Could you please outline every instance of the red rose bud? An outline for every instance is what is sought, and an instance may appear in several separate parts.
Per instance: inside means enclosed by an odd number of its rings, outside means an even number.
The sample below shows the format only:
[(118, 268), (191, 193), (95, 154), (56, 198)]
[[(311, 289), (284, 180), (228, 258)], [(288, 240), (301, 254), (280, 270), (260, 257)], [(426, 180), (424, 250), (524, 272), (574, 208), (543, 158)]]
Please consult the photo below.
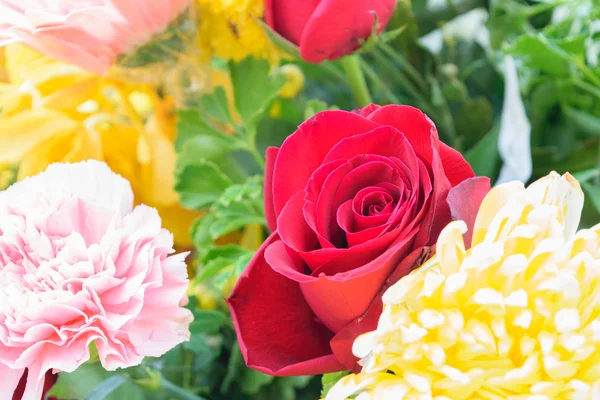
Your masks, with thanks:
[(469, 188), (484, 192), (489, 190), (489, 181), (473, 182), (474, 173), (461, 154), (439, 141), (436, 126), (417, 108), (394, 105), (383, 107), (372, 105), (356, 112), (325, 111), (308, 120), (278, 148), (268, 149), (265, 179), (265, 210), (269, 226), (274, 232), (261, 247), (241, 277), (228, 300), (243, 356), (250, 367), (272, 375), (311, 375), (355, 368), (356, 362), (351, 350), (353, 340), (360, 334), (375, 328), (381, 309), (381, 296), (384, 290), (420, 264), (436, 241), (441, 229), (451, 221), (452, 210), (459, 216), (472, 214), (466, 205), (452, 207), (447, 203), (448, 194), (468, 183), (468, 188), (452, 196), (477, 210), (482, 196), (473, 196), (476, 201), (469, 201)]
[(265, 0), (265, 10), (266, 22), (278, 33), (299, 47), (302, 58), (311, 63), (318, 63), (327, 59), (334, 60), (355, 51), (359, 47), (361, 39), (367, 39), (373, 31), (374, 23), (378, 23), (377, 29), (378, 33), (384, 30), (394, 11), (397, 0)]

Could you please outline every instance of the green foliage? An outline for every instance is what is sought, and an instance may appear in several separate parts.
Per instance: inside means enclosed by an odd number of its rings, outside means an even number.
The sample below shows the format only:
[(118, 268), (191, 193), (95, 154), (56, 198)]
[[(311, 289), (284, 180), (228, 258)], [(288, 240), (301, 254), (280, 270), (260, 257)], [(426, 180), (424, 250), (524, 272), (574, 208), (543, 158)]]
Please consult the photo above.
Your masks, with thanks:
[(176, 179), (175, 190), (179, 193), (181, 204), (190, 209), (203, 209), (212, 204), (219, 198), (222, 192), (232, 185), (232, 181), (225, 174), (221, 172), (218, 166), (214, 163), (205, 159), (190, 160), (185, 162), (181, 164), (176, 173)]
[(266, 112), (267, 108), (277, 96), (285, 81), (284, 77), (280, 75), (269, 76), (270, 64), (264, 60), (259, 61), (254, 59), (249, 58), (237, 63), (232, 62), (229, 67), (234, 88), (234, 93), (236, 108), (246, 124), (255, 124), (257, 118), (259, 118)]
[(322, 377), (322, 387), (321, 398), (325, 398), (331, 388), (341, 379), (350, 373), (347, 371), (343, 371), (341, 372), (325, 374)]
[(83, 365), (73, 372), (68, 374), (64, 373), (59, 374), (58, 381), (49, 393), (49, 397), (53, 396), (62, 399), (70, 399), (119, 400), (125, 398), (132, 400), (142, 400), (146, 398), (157, 398), (156, 396), (146, 397), (150, 395), (130, 381), (122, 374), (115, 375), (105, 371), (99, 363), (89, 363)]

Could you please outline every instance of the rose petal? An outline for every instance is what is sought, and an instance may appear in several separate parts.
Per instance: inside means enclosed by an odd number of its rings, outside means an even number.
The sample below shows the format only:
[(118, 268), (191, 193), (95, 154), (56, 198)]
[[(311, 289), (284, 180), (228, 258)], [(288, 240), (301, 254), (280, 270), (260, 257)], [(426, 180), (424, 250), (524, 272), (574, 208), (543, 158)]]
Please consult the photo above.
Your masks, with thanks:
[(477, 213), (484, 198), (491, 189), (490, 180), (488, 177), (474, 177), (466, 180), (450, 190), (447, 200), (450, 207), (452, 218), (455, 220), (463, 220), (467, 225), (468, 229), (467, 233), (463, 235), (466, 248), (470, 248)]
[(329, 342), (333, 335), (325, 326), (318, 321), (306, 302), (298, 284), (273, 270), (265, 261), (265, 249), (275, 243), (281, 243), (277, 234), (272, 234), (265, 242), (252, 260), (234, 288), (231, 296), (227, 299), (239, 341), (241, 351), (249, 367), (271, 375), (311, 375), (339, 371), (343, 368), (332, 355)]
[(277, 214), (275, 213), (273, 199), (273, 179), (274, 167), (279, 149), (276, 147), (269, 147), (266, 152), (266, 161), (264, 183), (264, 200), (265, 216), (268, 228), (273, 232), (277, 229)]
[(445, 174), (453, 187), (467, 179), (474, 177), (475, 174), (472, 168), (463, 157), (461, 153), (443, 143), (439, 142), (439, 149), (438, 149), (443, 166)]
[(366, 118), (370, 120), (382, 125), (388, 125), (392, 126), (404, 134), (410, 143), (418, 157), (424, 161), (426, 165), (431, 165), (433, 156), (433, 152), (432, 143), (437, 143), (439, 140), (438, 133), (434, 123), (420, 110), (411, 106), (395, 105), (387, 105), (376, 110)]
[(267, 24), (280, 34), (293, 43), (299, 46), (305, 26), (322, 0), (265, 0), (265, 17)]
[(295, 251), (300, 252), (308, 252), (318, 248), (319, 240), (314, 232), (308, 224), (304, 216), (303, 208), (305, 203), (303, 192), (299, 192), (290, 199), (280, 214), (278, 220), (278, 233), (285, 244)]
[(394, 271), (381, 287), (377, 295), (362, 315), (355, 319), (348, 325), (338, 332), (331, 342), (331, 347), (335, 355), (344, 365), (348, 369), (356, 373), (360, 372), (360, 367), (357, 363), (358, 359), (352, 354), (352, 347), (355, 340), (358, 336), (367, 332), (375, 330), (382, 310), (382, 295), (386, 290), (404, 276), (414, 269), (422, 264), (429, 256), (430, 252), (430, 248), (422, 248), (415, 250), (405, 257)]
[(327, 163), (336, 160), (348, 160), (360, 155), (372, 154), (387, 157), (396, 157), (402, 159), (414, 159), (414, 152), (404, 134), (393, 127), (389, 126), (381, 126), (370, 131), (345, 138), (332, 147), (322, 163)]
[[(373, 226), (369, 228), (367, 227), (354, 233), (356, 216), (352, 210), (352, 201), (349, 200), (338, 208), (337, 217), (337, 224), (344, 230), (349, 248), (362, 244), (379, 236), (389, 225), (388, 221), (390, 217), (389, 213), (372, 216), (367, 219), (371, 219)], [(389, 205), (392, 206), (391, 202)]]
[[(323, 190), (318, 199), (316, 211), (317, 229), (320, 234), (338, 247), (345, 247), (339, 241), (343, 237), (341, 228), (336, 223), (336, 217), (337, 210), (342, 203), (355, 197), (362, 188), (375, 185), (383, 182), (394, 183), (398, 181), (400, 173), (394, 164), (390, 160), (383, 157), (372, 155), (353, 159), (350, 163), (352, 170), (343, 170), (336, 176), (332, 175), (324, 185)], [(361, 165), (356, 165), (357, 162), (367, 162)]]
[(376, 21), (379, 23), (378, 32), (383, 30), (391, 17), (396, 5), (396, 0), (321, 0), (318, 6), (309, 20), (304, 30), (300, 43), (301, 56), (308, 62), (318, 63), (326, 59), (335, 59), (350, 53), (360, 46), (360, 39), (365, 39), (370, 36)]
[(343, 111), (325, 111), (314, 116), (302, 124), (297, 131), (287, 138), (280, 148), (275, 165), (273, 179), (273, 195), (275, 214), (279, 214), (289, 199), (298, 192), (304, 190), (311, 175), (321, 165), (327, 154), (339, 141), (347, 137), (370, 131), (378, 127), (378, 125), (356, 114)]
[[(342, 256), (337, 258), (331, 266), (341, 270), (336, 274), (331, 273), (329, 276), (322, 272), (316, 271), (312, 275), (317, 277), (316, 280), (300, 282), (300, 286), (306, 300), (319, 319), (333, 332), (338, 332), (365, 311), (382, 284), (386, 280), (390, 273), (410, 249), (415, 231), (395, 243), (387, 246), (387, 250), (378, 257), (360, 249), (375, 245), (376, 240), (345, 250)], [(347, 268), (350, 264), (354, 269)]]

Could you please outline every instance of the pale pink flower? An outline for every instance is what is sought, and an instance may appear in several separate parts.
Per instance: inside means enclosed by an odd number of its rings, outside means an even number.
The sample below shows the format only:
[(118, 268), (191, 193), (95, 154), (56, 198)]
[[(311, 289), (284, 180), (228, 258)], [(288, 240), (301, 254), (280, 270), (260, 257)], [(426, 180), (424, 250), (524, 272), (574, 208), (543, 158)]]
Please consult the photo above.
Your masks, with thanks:
[(149, 42), (155, 34), (159, 33), (192, 4), (192, 0), (0, 0), (0, 45), (15, 42), (23, 42), (35, 49), (52, 57), (81, 67), (96, 73), (103, 73), (113, 65), (119, 55), (128, 53), (134, 49)]
[(75, 164), (52, 164), (45, 172), (15, 184), (0, 194), (0, 399), (10, 399), (24, 371), (28, 368), (28, 378), (23, 400), (39, 400), (47, 370), (71, 372), (90, 358), (90, 345), (95, 344), (100, 361), (105, 369), (110, 370), (137, 365), (146, 356), (160, 356), (178, 344), (189, 339), (190, 311), (182, 307), (186, 302), (187, 272), (183, 254), (173, 255), (173, 236), (163, 228), (156, 210), (145, 206), (132, 207), (133, 195), (128, 182), (112, 172), (104, 163), (89, 161)]

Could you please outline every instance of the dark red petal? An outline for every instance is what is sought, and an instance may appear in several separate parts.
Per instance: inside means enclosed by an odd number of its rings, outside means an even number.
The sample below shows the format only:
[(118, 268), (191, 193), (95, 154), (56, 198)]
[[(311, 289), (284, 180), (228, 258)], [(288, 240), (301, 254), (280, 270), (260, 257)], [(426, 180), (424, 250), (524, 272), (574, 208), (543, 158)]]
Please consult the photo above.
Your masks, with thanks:
[(388, 225), (390, 214), (377, 215), (370, 217), (363, 217), (371, 220), (372, 226), (356, 231), (355, 230), (355, 224), (356, 216), (352, 210), (352, 201), (350, 200), (338, 207), (337, 218), (337, 224), (344, 230), (349, 248), (365, 243), (367, 241), (372, 240), (381, 235)]
[(434, 124), (423, 112), (416, 108), (410, 106), (394, 105), (388, 105), (378, 109), (368, 116), (367, 118), (382, 125), (389, 125), (394, 127), (405, 135), (418, 157), (424, 161), (429, 166), (431, 165), (433, 156), (433, 146), (436, 146), (439, 141), (437, 130)]
[(447, 196), (451, 186), (444, 172), (440, 157), (436, 152), (432, 152), (432, 159), (431, 168), (433, 177), (432, 182), (432, 191), (431, 196), (428, 200), (428, 205), (422, 206), (426, 213), (414, 246), (418, 247), (432, 245), (436, 242), (440, 232), (451, 220), (450, 209), (447, 202)]
[[(389, 159), (381, 157), (381, 160), (374, 160), (358, 166), (336, 177), (332, 177), (332, 183), (326, 182), (320, 195), (317, 204), (316, 212), (317, 220), (317, 229), (320, 234), (331, 242), (339, 247), (340, 237), (344, 234), (336, 222), (337, 214), (337, 210), (342, 203), (355, 197), (362, 188), (384, 182), (395, 183), (399, 178), (399, 172), (395, 164), (391, 163)], [(364, 161), (368, 161), (367, 157)]]
[(360, 40), (368, 38), (372, 32), (376, 19), (376, 14), (379, 24), (379, 32), (384, 29), (393, 13), (397, 0), (322, 0), (307, 23), (300, 42), (301, 55), (306, 61), (316, 63), (328, 59), (332, 60), (353, 52), (360, 45)]
[(278, 232), (283, 242), (293, 250), (299, 252), (306, 252), (314, 250), (318, 248), (319, 242), (315, 233), (306, 222), (303, 211), (304, 203), (304, 192), (299, 192), (290, 199), (280, 214), (278, 220)]
[(453, 220), (463, 220), (467, 225), (468, 231), (464, 236), (465, 244), (466, 248), (470, 248), (473, 231), (476, 218), (479, 208), (484, 198), (491, 189), (490, 180), (488, 177), (474, 177), (464, 181), (450, 190), (447, 200), (450, 207)]
[(265, 216), (268, 228), (273, 232), (277, 229), (277, 214), (275, 213), (273, 201), (273, 175), (275, 163), (279, 149), (276, 147), (269, 147), (266, 152), (266, 161), (264, 183), (264, 200)]
[(267, 24), (277, 32), (294, 44), (299, 45), (306, 25), (321, 1), (322, 0), (265, 0), (265, 17)]
[(357, 363), (358, 359), (352, 354), (352, 347), (356, 338), (362, 334), (376, 329), (382, 310), (382, 297), (387, 289), (412, 270), (421, 265), (429, 256), (431, 252), (429, 248), (422, 248), (415, 250), (403, 259), (381, 288), (376, 296), (366, 311), (343, 329), (337, 333), (331, 342), (331, 348), (338, 359), (344, 364), (346, 368), (356, 373), (360, 372), (360, 367)]
[(319, 322), (305, 300), (299, 285), (295, 282), (274, 271), (267, 263), (264, 256), (266, 248), (279, 241), (278, 234), (272, 234), (261, 247), (240, 278), (227, 302), (230, 308), (241, 351), (248, 366), (268, 374), (280, 376), (289, 375), (311, 375), (338, 371), (343, 369), (333, 356), (328, 342), (333, 335), (324, 325)]
[(402, 159), (414, 159), (415, 156), (410, 144), (403, 134), (396, 129), (390, 126), (380, 126), (373, 130), (342, 139), (339, 143), (335, 144), (324, 159), (323, 163), (327, 163), (336, 160), (346, 160), (354, 158), (356, 156), (369, 154), (387, 157), (396, 157)]
[(443, 143), (440, 142), (438, 149), (445, 173), (448, 179), (453, 187), (467, 179), (474, 177), (475, 174), (472, 168), (463, 157), (461, 153)]
[[(338, 269), (340, 273), (328, 275), (315, 271), (312, 276), (318, 277), (311, 281), (300, 282), (300, 286), (307, 302), (320, 320), (333, 332), (338, 332), (365, 311), (383, 283), (392, 271), (411, 248), (415, 232), (412, 233), (392, 244), (386, 244), (387, 250), (378, 257), (368, 253), (367, 248), (373, 245), (382, 238), (345, 250), (342, 256), (336, 259), (328, 266), (330, 270)], [(353, 266), (352, 270), (349, 266)]]
[(359, 109), (354, 110), (354, 112), (364, 117), (367, 117), (376, 110), (382, 107), (376, 104), (371, 104), (369, 105)]
[(301, 125), (297, 131), (287, 138), (279, 150), (274, 170), (273, 183), (273, 196), (275, 213), (279, 214), (289, 199), (298, 192), (304, 190), (311, 175), (321, 165), (327, 154), (340, 140), (358, 134), (370, 131), (377, 127), (377, 124), (351, 112), (341, 111), (326, 111), (317, 114)]

